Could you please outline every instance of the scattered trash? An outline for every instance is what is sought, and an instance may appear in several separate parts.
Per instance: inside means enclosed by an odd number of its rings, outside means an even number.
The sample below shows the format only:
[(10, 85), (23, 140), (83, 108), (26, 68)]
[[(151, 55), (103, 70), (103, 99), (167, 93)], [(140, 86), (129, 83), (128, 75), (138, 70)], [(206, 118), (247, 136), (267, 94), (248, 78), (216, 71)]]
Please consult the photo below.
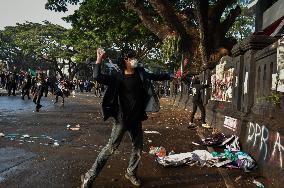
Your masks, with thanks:
[(165, 167), (170, 166), (178, 166), (186, 164), (191, 166), (195, 165), (211, 167), (219, 167), (236, 168), (243, 169), (246, 173), (252, 170), (256, 167), (256, 163), (249, 154), (235, 149), (235, 148), (229, 149), (231, 148), (224, 149), (224, 153), (216, 152), (211, 153), (206, 150), (195, 150), (191, 152), (176, 154), (174, 152), (170, 152), (166, 157), (166, 149), (162, 147), (155, 147), (151, 146), (149, 153), (157, 156), (157, 162)]
[(77, 131), (80, 130), (80, 125), (78, 124), (74, 126), (76, 127), (71, 127), (71, 126), (69, 123), (67, 126), (67, 130)]
[(144, 131), (145, 134), (161, 134), (157, 131)]
[(165, 157), (166, 155), (166, 151), (164, 147), (155, 147), (151, 146), (150, 149), (149, 154), (151, 154), (155, 155), (159, 157)]
[(194, 142), (191, 143), (194, 145), (199, 146), (201, 144)]
[(216, 133), (218, 134), (213, 134), (212, 137), (210, 137), (203, 139), (202, 140), (200, 143), (196, 142), (192, 142), (192, 144), (196, 145), (200, 145), (212, 147), (218, 147), (225, 146), (235, 150), (238, 151), (240, 150), (239, 141), (239, 137), (235, 135), (227, 136), (226, 136), (222, 133)]
[(239, 176), (235, 178), (235, 182), (238, 182), (242, 177), (243, 176)]
[(168, 155), (172, 155), (176, 153), (172, 150), (171, 153), (170, 151)]
[(231, 168), (238, 168), (242, 169), (246, 172), (250, 172), (252, 170), (256, 167), (256, 163), (254, 159), (248, 154), (244, 152), (240, 151), (231, 150), (227, 149), (224, 149), (224, 153), (212, 152), (212, 155), (221, 159), (227, 159), (231, 160), (231, 164), (230, 162), (226, 167)]
[(212, 154), (205, 150), (196, 150), (192, 152), (191, 152), (170, 155), (163, 157), (159, 157), (157, 158), (157, 162), (165, 167), (172, 166), (180, 166), (185, 164), (189, 165), (193, 165), (210, 166), (210, 167), (214, 165), (217, 161), (217, 158), (213, 158)]
[(261, 188), (265, 188), (265, 186), (260, 182), (256, 180), (253, 181), (253, 182), (257, 187)]
[(29, 143), (34, 143), (38, 142), (40, 145), (44, 145), (46, 146), (50, 145), (59, 146), (59, 141), (49, 136), (45, 135), (35, 136), (31, 136), (27, 134), (20, 135), (20, 134), (15, 133), (12, 133), (4, 135), (4, 138), (8, 139), (12, 141), (16, 141), (20, 143), (18, 144)]
[(4, 137), (6, 135), (4, 133), (0, 133), (0, 137)]
[(22, 138), (30, 138), (30, 135), (25, 134), (27, 135), (22, 135), (21, 139)]
[(152, 143), (152, 140), (148, 140), (149, 143)]

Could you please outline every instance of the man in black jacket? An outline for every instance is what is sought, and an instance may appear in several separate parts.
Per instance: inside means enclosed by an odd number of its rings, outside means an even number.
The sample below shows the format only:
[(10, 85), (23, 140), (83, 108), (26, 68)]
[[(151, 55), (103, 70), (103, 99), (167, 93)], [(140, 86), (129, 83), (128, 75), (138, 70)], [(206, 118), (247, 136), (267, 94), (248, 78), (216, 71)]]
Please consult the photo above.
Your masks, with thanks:
[(210, 86), (208, 85), (204, 85), (200, 84), (200, 81), (198, 77), (194, 78), (192, 86), (192, 98), (193, 108), (190, 120), (190, 123), (188, 128), (190, 128), (195, 126), (193, 122), (194, 116), (197, 110), (197, 106), (200, 109), (201, 113), (202, 127), (209, 128), (211, 128), (206, 124), (205, 119), (205, 108), (204, 108), (202, 99), (201, 94), (201, 90), (205, 89), (206, 88)]
[(36, 80), (35, 86), (33, 87), (35, 87), (33, 92), (33, 101), (36, 105), (36, 112), (39, 112), (39, 109), (43, 106), (40, 104), (41, 98), (43, 95), (45, 88), (46, 83), (44, 78), (44, 74), (43, 73), (39, 73), (41, 74), (38, 74), (38, 76)]
[(24, 83), (22, 89), (22, 99), (23, 101), (26, 94), (29, 100), (30, 99), (29, 92), (30, 94), (30, 90), (32, 86), (32, 80), (31, 75), (27, 73), (25, 79), (24, 78)]
[(153, 87), (150, 81), (153, 80), (159, 81), (172, 79), (169, 74), (163, 74), (157, 75), (146, 72), (144, 68), (137, 68), (137, 60), (135, 57), (135, 51), (128, 49), (122, 50), (119, 62), (120, 62), (121, 71), (116, 72), (110, 75), (104, 74), (101, 73), (101, 63), (105, 56), (105, 53), (103, 49), (97, 49), (97, 60), (94, 69), (94, 76), (96, 81), (101, 84), (107, 85), (108, 87), (103, 98), (102, 107), (104, 120), (106, 120), (110, 117), (113, 117), (115, 121), (112, 130), (111, 136), (108, 143), (99, 154), (95, 162), (91, 168), (86, 174), (82, 176), (82, 188), (90, 187), (106, 163), (108, 159), (118, 147), (125, 133), (128, 132), (131, 138), (132, 144), (133, 146), (128, 168), (125, 176), (134, 186), (140, 186), (141, 182), (137, 175), (138, 164), (139, 164), (141, 157), (141, 153), (143, 145), (143, 140), (142, 121), (147, 119), (146, 111), (158, 111), (160, 107), (158, 99), (153, 89)]

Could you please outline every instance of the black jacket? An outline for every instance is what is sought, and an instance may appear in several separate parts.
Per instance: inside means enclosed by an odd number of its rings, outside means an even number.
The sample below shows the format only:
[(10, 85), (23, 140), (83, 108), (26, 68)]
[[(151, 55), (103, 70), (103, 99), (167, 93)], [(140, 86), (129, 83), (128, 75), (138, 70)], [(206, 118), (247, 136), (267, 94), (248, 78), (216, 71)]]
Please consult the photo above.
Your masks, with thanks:
[(192, 87), (192, 92), (193, 96), (192, 101), (194, 103), (202, 103), (201, 93), (201, 89), (202, 90), (209, 87), (209, 85), (204, 85), (197, 83), (198, 84), (193, 84)]
[[(118, 90), (120, 83), (123, 79), (123, 73), (119, 72), (116, 72), (111, 75), (103, 74), (101, 72), (101, 64), (95, 64), (94, 71), (94, 77), (97, 82), (108, 86), (103, 98), (102, 105), (103, 119), (106, 120), (110, 117), (117, 119), (119, 111)], [(155, 112), (159, 111), (160, 107), (159, 101), (157, 96), (152, 85), (151, 80), (157, 81), (170, 80), (170, 74), (154, 74), (146, 72), (145, 69), (140, 67), (135, 69), (139, 75), (142, 82), (145, 93), (148, 96), (145, 96), (146, 101), (145, 102), (145, 110), (141, 116), (141, 121), (146, 120), (147, 116), (146, 112)]]

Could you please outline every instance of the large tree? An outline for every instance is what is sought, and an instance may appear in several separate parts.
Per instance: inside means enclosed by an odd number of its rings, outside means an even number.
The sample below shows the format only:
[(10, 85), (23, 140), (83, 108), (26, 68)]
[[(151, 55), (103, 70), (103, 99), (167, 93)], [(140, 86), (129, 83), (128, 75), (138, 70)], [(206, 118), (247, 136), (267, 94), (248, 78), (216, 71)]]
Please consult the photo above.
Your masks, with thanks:
[[(83, 28), (91, 27), (90, 31), (96, 34), (108, 35), (105, 39), (111, 35), (104, 29), (107, 25), (108, 28), (114, 27), (110, 31), (116, 31), (114, 33), (117, 39), (125, 39), (129, 31), (134, 31), (137, 26), (142, 24), (163, 43), (163, 52), (165, 57), (170, 59), (180, 52), (185, 57), (191, 56), (195, 63), (195, 68), (208, 68), (212, 60), (210, 57), (220, 57), (219, 53), (223, 53), (225, 49), (230, 50), (236, 42), (236, 40), (226, 35), (234, 23), (237, 17), (241, 12), (240, 6), (236, 5), (237, 0), (84, 0), (81, 6), (85, 6), (85, 14), (83, 17), (84, 11), (78, 11), (73, 16), (79, 18), (71, 20), (74, 25), (79, 25)], [(68, 3), (77, 4), (79, 0), (48, 0), (46, 7), (53, 10), (62, 11), (66, 11)], [(121, 18), (121, 11), (127, 16)], [(224, 16), (224, 11), (228, 9), (228, 14)], [(125, 35), (116, 35), (120, 33)], [(137, 16), (140, 19), (137, 21)]]
[(48, 68), (52, 69), (59, 73), (61, 77), (64, 77), (63, 68), (69, 67), (68, 68), (69, 77), (72, 79), (75, 75), (84, 65), (85, 61), (79, 61), (82, 59), (78, 58), (80, 52), (72, 45), (72, 37), (66, 28), (46, 22), (43, 23), (43, 24), (28, 22), (22, 24), (18, 24), (15, 26), (10, 26), (6, 27), (1, 33), (0, 48), (0, 57), (3, 61), (15, 64), (18, 66), (20, 66), (24, 64), (28, 67), (37, 67), (44, 66)]

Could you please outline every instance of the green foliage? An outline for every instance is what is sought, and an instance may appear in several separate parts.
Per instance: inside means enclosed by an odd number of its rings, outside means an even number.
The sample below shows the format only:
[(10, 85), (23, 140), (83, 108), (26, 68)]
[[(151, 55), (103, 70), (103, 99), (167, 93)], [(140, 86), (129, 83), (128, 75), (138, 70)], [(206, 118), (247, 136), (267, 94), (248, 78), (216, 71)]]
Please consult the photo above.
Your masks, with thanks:
[(264, 98), (266, 101), (271, 103), (275, 105), (275, 106), (279, 106), (281, 103), (281, 94), (278, 92), (274, 91), (269, 95), (264, 97)]
[(87, 52), (89, 48), (93, 52), (98, 46), (102, 46), (105, 48), (115, 48), (118, 50), (126, 47), (134, 49), (138, 52), (138, 56), (142, 58), (153, 48), (157, 45), (158, 39), (157, 37), (146, 29), (137, 15), (131, 11), (125, 8), (124, 1), (118, 0), (85, 0), (74, 14), (64, 18), (67, 21), (72, 23), (73, 28), (70, 32), (74, 36), (75, 45)]
[(282, 97), (281, 98), (281, 93), (276, 91), (272, 91), (270, 95), (259, 97), (257, 99), (257, 103), (259, 103), (259, 104), (267, 102), (276, 106), (280, 106)]
[(240, 41), (249, 36), (253, 33), (255, 24), (254, 20), (255, 18), (253, 9), (248, 9), (247, 4), (248, 6), (249, 1), (247, 0), (238, 0), (238, 3), (241, 8), (241, 15), (237, 17), (237, 18), (233, 26), (232, 26), (227, 34), (227, 36), (230, 36), (235, 38), (239, 41)]
[(78, 4), (80, 0), (48, 0), (45, 6), (48, 9), (57, 11), (61, 12), (65, 12), (68, 11), (67, 4), (71, 4), (74, 5)]
[(10, 26), (5, 28), (1, 33), (2, 39), (0, 45), (0, 58), (4, 61), (12, 63), (19, 67), (24, 64), (28, 67), (32, 67), (37, 68), (42, 66), (56, 69), (57, 70), (59, 69), (58, 64), (59, 59), (64, 60), (70, 60), (74, 56), (75, 52), (71, 46), (66, 43), (68, 37), (67, 29), (64, 28), (58, 25), (55, 25), (48, 22), (44, 22), (44, 24), (27, 22), (22, 24), (18, 24), (15, 26)]
[(181, 38), (177, 36), (170, 36), (166, 38), (165, 38), (163, 42), (162, 49), (162, 51), (163, 57), (165, 61), (169, 61), (173, 59), (176, 55), (180, 53), (180, 46)]

